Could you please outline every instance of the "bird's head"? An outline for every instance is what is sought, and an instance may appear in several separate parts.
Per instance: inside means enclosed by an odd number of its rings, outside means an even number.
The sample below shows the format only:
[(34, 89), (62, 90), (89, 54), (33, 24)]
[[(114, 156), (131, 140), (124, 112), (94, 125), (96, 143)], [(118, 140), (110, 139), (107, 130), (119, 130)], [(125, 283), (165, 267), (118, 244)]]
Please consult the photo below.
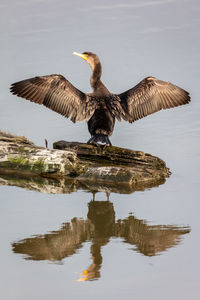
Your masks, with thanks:
[(78, 56), (82, 58), (86, 61), (87, 61), (90, 66), (92, 69), (93, 71), (95, 67), (95, 66), (99, 64), (100, 64), (100, 63), (99, 59), (97, 55), (91, 52), (83, 52), (82, 54), (75, 52), (73, 52), (73, 54)]

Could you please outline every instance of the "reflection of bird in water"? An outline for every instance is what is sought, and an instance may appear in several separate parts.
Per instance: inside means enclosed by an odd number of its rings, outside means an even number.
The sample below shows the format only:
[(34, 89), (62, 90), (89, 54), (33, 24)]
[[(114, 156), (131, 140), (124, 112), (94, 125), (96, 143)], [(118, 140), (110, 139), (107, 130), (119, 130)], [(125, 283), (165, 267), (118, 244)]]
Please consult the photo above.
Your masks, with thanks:
[(114, 208), (112, 203), (108, 201), (91, 201), (88, 205), (88, 216), (87, 214), (88, 219), (91, 223), (94, 228), (91, 237), (92, 244), (91, 247), (92, 264), (85, 270), (83, 272), (81, 276), (78, 280), (79, 281), (93, 280), (100, 277), (100, 270), (102, 263), (101, 247), (106, 245), (114, 234), (115, 226), (115, 213)]
[(93, 194), (92, 200), (95, 201), (95, 197), (97, 192), (105, 192), (106, 194), (106, 200), (109, 201), (110, 195), (110, 190), (105, 188), (101, 189), (97, 190), (99, 191), (93, 190), (92, 192), (92, 196)]
[(110, 93), (101, 80), (102, 69), (100, 61), (96, 54), (89, 52), (85, 52), (81, 54), (74, 52), (74, 54), (79, 56), (88, 62), (92, 70), (92, 75), (90, 81), (93, 92), (89, 94), (85, 94), (76, 88), (66, 79), (61, 75), (56, 74), (44, 76), (40, 76), (28, 79), (18, 82), (12, 84), (11, 89), (12, 93), (36, 103), (44, 105), (49, 108), (66, 117), (71, 117), (72, 122), (86, 120), (91, 137), (88, 142), (92, 144), (99, 142), (112, 145), (108, 137), (112, 135), (115, 123), (115, 119), (119, 120), (123, 119), (131, 123), (135, 121), (160, 110), (170, 108), (188, 103), (190, 99), (188, 92), (170, 83), (159, 80), (153, 77), (147, 77), (134, 87), (118, 95)]
[(91, 201), (88, 205), (88, 214), (86, 220), (74, 218), (69, 222), (63, 224), (60, 230), (50, 232), (46, 234), (36, 236), (15, 242), (12, 245), (13, 252), (24, 254), (24, 258), (30, 260), (48, 260), (52, 262), (57, 263), (61, 261), (65, 258), (75, 254), (82, 247), (85, 242), (91, 241), (91, 246), (90, 250), (92, 262), (83, 273), (78, 281), (94, 280), (99, 278), (103, 259), (101, 251), (102, 247), (108, 244), (111, 238), (122, 238), (124, 242), (134, 246), (134, 250), (146, 256), (154, 256), (175, 246), (182, 240), (184, 234), (190, 233), (190, 227), (183, 227), (163, 225), (149, 225), (143, 220), (138, 219), (132, 215), (124, 219), (115, 220), (115, 213), (113, 203), (106, 201)]

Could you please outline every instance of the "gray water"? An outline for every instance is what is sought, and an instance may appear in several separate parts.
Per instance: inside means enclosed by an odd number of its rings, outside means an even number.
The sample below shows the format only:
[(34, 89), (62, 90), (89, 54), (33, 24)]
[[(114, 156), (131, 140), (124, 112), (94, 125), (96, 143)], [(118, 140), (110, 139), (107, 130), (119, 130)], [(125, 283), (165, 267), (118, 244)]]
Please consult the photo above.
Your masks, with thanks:
[[(199, 299), (199, 252), (200, 248), (199, 193), (200, 178), (199, 173), (200, 162), (199, 145), (200, 126), (199, 116), (200, 38), (199, 34), (200, 22), (200, 0), (171, 0), (127, 1), (109, 0), (105, 1), (89, 0), (84, 1), (44, 0), (0, 0), (0, 60), (1, 64), (0, 79), (0, 129), (9, 132), (25, 136), (38, 145), (44, 146), (44, 138), (48, 140), (50, 144), (61, 139), (87, 142), (89, 136), (85, 122), (74, 124), (70, 121), (45, 108), (13, 96), (9, 92), (10, 83), (34, 76), (58, 73), (63, 75), (82, 91), (89, 92), (90, 67), (84, 61), (72, 55), (72, 52), (94, 51), (99, 55), (103, 66), (103, 81), (112, 92), (119, 93), (128, 89), (149, 75), (171, 82), (189, 91), (192, 99), (192, 104), (152, 115), (133, 124), (117, 123), (111, 140), (114, 145), (142, 151), (156, 155), (165, 160), (172, 173), (165, 183), (157, 187), (128, 194), (111, 193), (109, 203), (104, 192), (96, 193), (96, 202), (92, 202), (92, 193), (82, 190), (65, 194), (46, 194), (11, 186), (0, 186), (0, 222), (1, 234), (0, 267), (1, 283), (0, 293), (1, 299), (76, 299), (80, 298), (85, 299), (134, 299)], [(102, 227), (98, 227), (96, 214), (99, 214)]]

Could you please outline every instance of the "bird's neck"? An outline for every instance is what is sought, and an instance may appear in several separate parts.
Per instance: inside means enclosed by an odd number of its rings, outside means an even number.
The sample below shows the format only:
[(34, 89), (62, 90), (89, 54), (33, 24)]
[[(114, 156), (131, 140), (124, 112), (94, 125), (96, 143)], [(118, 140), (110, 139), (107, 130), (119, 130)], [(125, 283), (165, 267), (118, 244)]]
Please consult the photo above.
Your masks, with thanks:
[(93, 72), (91, 77), (90, 80), (91, 87), (93, 88), (93, 92), (101, 92), (99, 91), (106, 93), (104, 92), (108, 92), (107, 88), (104, 85), (100, 79), (101, 78), (102, 70), (101, 63), (99, 62), (93, 66), (95, 67), (91, 66)]
[(100, 80), (102, 72), (102, 69), (101, 64), (99, 61), (97, 64), (93, 65), (91, 65), (92, 71), (92, 75), (90, 79), (90, 82), (91, 86), (93, 89), (94, 90), (98, 87)]

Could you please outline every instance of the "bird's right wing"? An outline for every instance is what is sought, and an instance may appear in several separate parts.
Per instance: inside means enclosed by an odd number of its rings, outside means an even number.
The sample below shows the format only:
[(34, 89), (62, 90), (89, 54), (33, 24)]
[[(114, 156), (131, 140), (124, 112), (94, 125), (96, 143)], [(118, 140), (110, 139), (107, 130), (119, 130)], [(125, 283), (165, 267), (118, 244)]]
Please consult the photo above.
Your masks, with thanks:
[(89, 120), (93, 114), (97, 104), (94, 98), (82, 92), (73, 86), (66, 78), (61, 75), (53, 74), (54, 75), (41, 76), (35, 77), (17, 82), (12, 84), (10, 89), (13, 94), (31, 101), (43, 105), (67, 118), (71, 116), (71, 120), (75, 123), (76, 121)]

